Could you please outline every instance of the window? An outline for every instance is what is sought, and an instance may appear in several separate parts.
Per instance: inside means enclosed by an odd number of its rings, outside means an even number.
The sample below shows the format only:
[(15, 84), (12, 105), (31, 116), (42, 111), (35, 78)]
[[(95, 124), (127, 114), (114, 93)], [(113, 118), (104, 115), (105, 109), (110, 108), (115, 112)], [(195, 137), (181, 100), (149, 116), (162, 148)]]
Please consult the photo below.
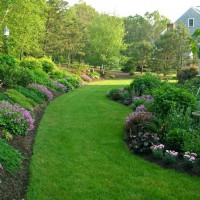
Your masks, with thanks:
[(194, 27), (194, 18), (189, 18), (188, 21), (188, 27)]

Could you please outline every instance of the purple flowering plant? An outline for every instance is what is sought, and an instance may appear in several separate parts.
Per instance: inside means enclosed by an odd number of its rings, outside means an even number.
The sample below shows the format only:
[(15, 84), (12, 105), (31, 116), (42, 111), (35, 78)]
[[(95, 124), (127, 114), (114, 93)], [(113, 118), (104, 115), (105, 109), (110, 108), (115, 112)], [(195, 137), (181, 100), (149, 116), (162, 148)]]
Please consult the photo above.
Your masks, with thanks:
[(143, 100), (152, 101), (153, 99), (154, 98), (150, 95), (141, 95), (143, 96), (138, 96), (133, 98), (133, 100)]
[(16, 104), (13, 105), (5, 101), (4, 101), (0, 103), (0, 125), (13, 132), (14, 134), (19, 135), (26, 135), (28, 131), (28, 130), (32, 130), (34, 127), (34, 120), (29, 112), (30, 111), (28, 111), (21, 107)]
[(59, 91), (63, 92), (67, 92), (68, 91), (67, 87), (63, 84), (56, 81), (52, 81), (54, 85)]
[(52, 92), (47, 89), (44, 85), (37, 84), (35, 83), (31, 83), (33, 84), (29, 84), (28, 87), (31, 88), (36, 88), (40, 90), (44, 95), (45, 93), (45, 97), (46, 95), (49, 101), (50, 100), (54, 97), (53, 96)]

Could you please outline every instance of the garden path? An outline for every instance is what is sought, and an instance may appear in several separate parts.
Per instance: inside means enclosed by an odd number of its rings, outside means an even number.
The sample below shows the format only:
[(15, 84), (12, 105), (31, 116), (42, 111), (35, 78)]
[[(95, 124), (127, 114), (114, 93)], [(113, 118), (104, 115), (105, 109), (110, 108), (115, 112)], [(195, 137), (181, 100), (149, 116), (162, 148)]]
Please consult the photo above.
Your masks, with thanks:
[(200, 199), (200, 179), (170, 170), (165, 170), (138, 157), (130, 153), (123, 142), (123, 138), (125, 133), (123, 129), (125, 118), (132, 111), (128, 108), (115, 102), (111, 101), (106, 97), (106, 93), (113, 88), (117, 88), (130, 82), (130, 80), (114, 80), (93, 83), (61, 96), (50, 103), (40, 124), (35, 142), (30, 171), (30, 183), (27, 194), (27, 200), (119, 200), (128, 200), (132, 199), (136, 200), (149, 199), (147, 200), (164, 199)]

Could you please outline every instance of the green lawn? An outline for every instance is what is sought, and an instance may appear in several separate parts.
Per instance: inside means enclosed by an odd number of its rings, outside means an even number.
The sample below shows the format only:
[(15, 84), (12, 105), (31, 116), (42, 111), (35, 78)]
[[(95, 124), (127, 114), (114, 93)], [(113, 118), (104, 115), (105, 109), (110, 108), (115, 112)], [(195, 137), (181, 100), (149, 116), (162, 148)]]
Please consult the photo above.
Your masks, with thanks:
[(131, 80), (95, 82), (59, 97), (49, 105), (41, 122), (36, 138), (30, 171), (31, 177), (26, 200), (162, 200), (170, 200), (174, 199), (189, 200), (200, 199), (200, 178), (191, 177), (185, 174), (179, 173), (172, 170), (165, 170), (138, 157), (130, 153), (127, 149), (123, 141), (125, 133), (123, 129), (125, 118), (132, 111), (126, 107), (108, 99), (105, 94), (112, 88), (117, 88), (121, 85), (128, 84)]

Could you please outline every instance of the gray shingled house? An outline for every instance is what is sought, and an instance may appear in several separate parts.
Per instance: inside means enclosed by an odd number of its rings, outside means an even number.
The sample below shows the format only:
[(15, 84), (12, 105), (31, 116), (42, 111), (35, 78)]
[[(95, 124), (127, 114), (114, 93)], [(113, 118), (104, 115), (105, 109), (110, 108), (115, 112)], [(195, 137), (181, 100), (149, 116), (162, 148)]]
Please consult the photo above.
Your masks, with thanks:
[[(175, 25), (175, 26), (179, 23), (181, 23), (185, 25), (189, 30), (191, 35), (194, 33), (195, 29), (200, 29), (200, 7), (192, 7), (190, 8), (179, 18), (172, 24), (171, 23), (167, 26), (171, 26)], [(160, 34), (164, 34), (165, 33), (167, 29), (165, 30)]]

